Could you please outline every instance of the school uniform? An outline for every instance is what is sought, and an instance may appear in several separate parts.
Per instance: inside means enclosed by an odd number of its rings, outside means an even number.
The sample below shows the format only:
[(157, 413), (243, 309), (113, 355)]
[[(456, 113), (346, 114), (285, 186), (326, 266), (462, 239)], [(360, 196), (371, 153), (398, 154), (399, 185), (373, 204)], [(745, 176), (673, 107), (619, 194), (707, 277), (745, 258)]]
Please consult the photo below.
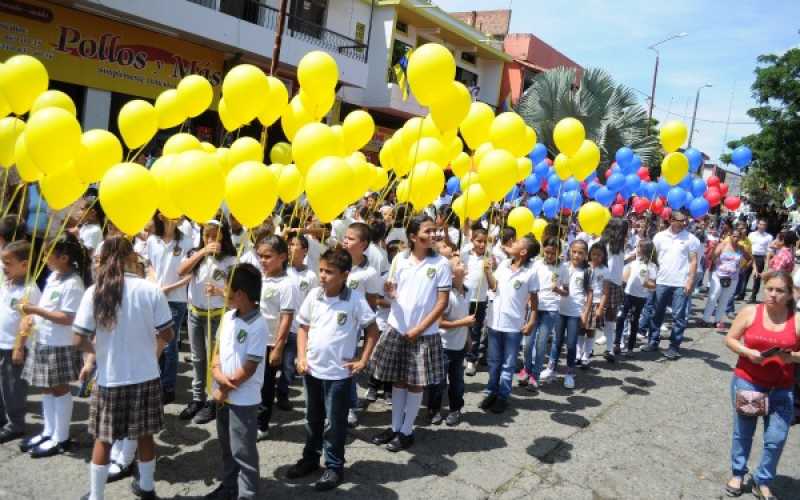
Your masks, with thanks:
[(222, 452), (222, 487), (228, 491), (238, 491), (238, 499), (255, 499), (258, 495), (259, 471), (259, 457), (256, 443), (258, 424), (258, 407), (261, 401), (261, 387), (263, 383), (268, 332), (266, 321), (257, 309), (246, 315), (239, 315), (238, 311), (230, 310), (224, 316), (220, 327), (219, 350), (220, 371), (228, 377), (232, 376), (249, 361), (258, 363), (256, 371), (235, 390), (229, 392), (227, 400), (218, 406), (216, 426)]
[(101, 226), (98, 224), (84, 224), (79, 229), (78, 236), (81, 243), (88, 251), (90, 255), (94, 255), (96, 250), (98, 250), (100, 244), (103, 240), (103, 235)]
[(587, 323), (584, 330), (603, 329), (606, 318), (605, 313), (598, 316), (595, 313), (595, 308), (602, 301), (604, 294), (604, 289), (605, 283), (609, 281), (609, 269), (605, 266), (589, 267), (589, 280), (592, 291), (592, 306), (589, 311)]
[(387, 251), (374, 243), (370, 243), (366, 249), (365, 254), (370, 263), (378, 272), (381, 276), (389, 272), (389, 265)]
[(567, 366), (570, 371), (576, 364), (578, 334), (582, 326), (581, 317), (591, 287), (588, 280), (590, 279), (588, 268), (576, 268), (570, 263), (562, 263), (560, 268), (558, 281), (560, 286), (568, 290), (568, 295), (560, 297), (559, 312), (559, 317), (556, 324), (556, 336), (551, 348), (549, 364), (548, 368), (555, 369), (563, 345), (566, 340), (567, 348)]
[[(281, 367), (281, 374), (277, 381), (276, 391), (279, 399), (288, 399), (289, 393), (289, 387), (294, 379), (296, 371), (295, 363), (296, 359), (296, 336), (299, 326), (296, 315), (292, 319), (292, 325), (290, 329), (290, 337), (284, 350), (284, 355)], [(313, 270), (306, 266), (302, 269), (297, 269), (290, 266), (287, 270), (288, 275), (294, 283), (298, 297), (296, 302), (297, 306), (301, 305), (310, 291), (320, 285), (317, 274)]]
[[(382, 294), (383, 290), (383, 281), (379, 272), (376, 267), (374, 267), (365, 254), (364, 259), (359, 265), (353, 265), (348, 275), (346, 285), (349, 289), (360, 292), (363, 296), (373, 295), (377, 296)], [(355, 409), (358, 405), (357, 384), (353, 383), (351, 387), (350, 400), (351, 404), (351, 408)]]
[(472, 342), (470, 351), (465, 355), (468, 362), (477, 363), (480, 358), (486, 356), (488, 339), (481, 336), (486, 319), (489, 300), (489, 288), (484, 269), (485, 261), (492, 259), (488, 254), (478, 255), (472, 251), (472, 244), (470, 243), (462, 248), (460, 253), (462, 261), (466, 269), (466, 274), (464, 280), (464, 286), (472, 291), (470, 299), (470, 306), (469, 313), (475, 315), (475, 322), (469, 329)]
[(525, 339), (524, 354), (524, 363), (526, 374), (538, 381), (544, 361), (548, 339), (550, 338), (555, 328), (559, 315), (560, 297), (554, 290), (557, 285), (560, 268), (558, 264), (548, 265), (540, 258), (534, 262), (534, 273), (536, 277), (538, 286), (537, 299), (537, 314), (534, 326), (534, 333)]
[(652, 293), (650, 289), (645, 288), (644, 284), (649, 280), (655, 281), (658, 273), (658, 268), (653, 262), (647, 263), (638, 258), (629, 264), (629, 276), (625, 288), (624, 300), (622, 310), (618, 317), (616, 322), (615, 345), (620, 345), (627, 316), (631, 314), (630, 328), (627, 346), (629, 353), (635, 348), (641, 312), (645, 305), (648, 296)]
[(345, 446), (350, 389), (353, 383), (352, 375), (345, 363), (355, 360), (360, 332), (375, 322), (375, 314), (360, 291), (345, 286), (337, 296), (328, 297), (323, 288), (316, 288), (309, 293), (298, 312), (298, 323), (308, 328), (307, 354), (308, 373), (304, 377), (306, 404), (306, 422), (307, 438), (303, 453), (303, 460), (317, 463), (324, 452), (325, 467), (341, 474), (345, 461)]
[[(446, 375), (439, 384), (431, 387), (429, 395), (428, 408), (433, 412), (438, 412), (442, 407), (442, 402), (445, 391), (447, 390), (450, 412), (460, 411), (464, 405), (464, 369), (465, 349), (470, 329), (466, 326), (450, 329), (439, 328), (443, 348), (445, 371)], [(469, 291), (466, 287), (461, 292), (454, 288), (449, 291), (448, 304), (442, 318), (449, 321), (455, 321), (463, 319), (469, 315)]]

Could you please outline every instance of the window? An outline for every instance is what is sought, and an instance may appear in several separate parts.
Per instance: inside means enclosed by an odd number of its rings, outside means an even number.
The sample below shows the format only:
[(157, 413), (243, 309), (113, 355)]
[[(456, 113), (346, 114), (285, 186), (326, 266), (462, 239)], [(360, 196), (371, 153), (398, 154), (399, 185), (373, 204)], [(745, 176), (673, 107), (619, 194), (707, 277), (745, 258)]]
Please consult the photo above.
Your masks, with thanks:
[(408, 27), (407, 23), (402, 22), (398, 20), (396, 23), (396, 30), (401, 33), (408, 34)]
[[(355, 28), (355, 32), (354, 37), (356, 41), (363, 44), (365, 41), (365, 37), (366, 25), (360, 22), (356, 22)], [(360, 54), (364, 52), (364, 48), (358, 48), (357, 51)]]
[(460, 67), (456, 67), (456, 72), (455, 79), (460, 82), (464, 84), (468, 89), (472, 90), (472, 88), (478, 86), (478, 75), (475, 73)]
[(259, 4), (244, 0), (221, 0), (220, 5), (220, 11), (251, 23), (257, 24), (259, 16)]
[(477, 57), (475, 53), (466, 52), (462, 52), (461, 55), (461, 59), (464, 61), (473, 65), (476, 65)]

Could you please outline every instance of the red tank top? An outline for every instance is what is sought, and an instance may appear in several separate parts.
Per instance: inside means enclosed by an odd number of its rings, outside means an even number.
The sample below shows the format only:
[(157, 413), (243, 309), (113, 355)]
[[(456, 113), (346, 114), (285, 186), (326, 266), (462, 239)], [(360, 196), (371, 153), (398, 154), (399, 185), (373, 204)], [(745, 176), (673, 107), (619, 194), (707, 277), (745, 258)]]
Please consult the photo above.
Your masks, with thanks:
[[(759, 304), (756, 309), (756, 315), (752, 324), (745, 332), (743, 338), (744, 346), (763, 352), (774, 347), (795, 352), (800, 350), (800, 343), (796, 333), (794, 311), (791, 311), (782, 331), (771, 331), (766, 329), (763, 324), (764, 304)], [(774, 356), (766, 359), (761, 365), (757, 365), (744, 356), (740, 356), (735, 369), (735, 375), (754, 384), (767, 388), (792, 388), (795, 381), (795, 363), (785, 363), (779, 358)]]

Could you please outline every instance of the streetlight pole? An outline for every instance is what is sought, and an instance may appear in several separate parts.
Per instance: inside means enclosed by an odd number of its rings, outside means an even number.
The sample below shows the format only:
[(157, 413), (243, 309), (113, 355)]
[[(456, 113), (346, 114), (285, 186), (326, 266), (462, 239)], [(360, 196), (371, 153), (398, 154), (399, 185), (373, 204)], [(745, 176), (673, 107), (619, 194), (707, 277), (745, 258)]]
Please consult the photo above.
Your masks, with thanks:
[(671, 40), (684, 37), (689, 34), (685, 32), (681, 32), (673, 35), (654, 44), (649, 46), (648, 49), (653, 50), (656, 54), (655, 66), (653, 76), (651, 93), (648, 114), (647, 135), (649, 135), (650, 129), (650, 124), (652, 120), (657, 79), (660, 58), (660, 54), (656, 47)]
[(703, 88), (712, 87), (712, 84), (705, 84), (697, 89), (695, 103), (693, 112), (691, 125), (690, 132), (688, 140), (688, 147), (692, 146), (693, 133), (695, 128), (696, 116), (699, 102), (700, 92)]

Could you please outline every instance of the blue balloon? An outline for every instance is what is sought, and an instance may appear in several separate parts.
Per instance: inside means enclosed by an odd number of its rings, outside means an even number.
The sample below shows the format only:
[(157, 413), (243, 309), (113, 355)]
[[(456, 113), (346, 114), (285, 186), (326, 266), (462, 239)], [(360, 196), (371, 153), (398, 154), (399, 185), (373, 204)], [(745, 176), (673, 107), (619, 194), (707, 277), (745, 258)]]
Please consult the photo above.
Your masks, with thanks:
[(606, 187), (610, 190), (616, 192), (622, 189), (625, 184), (625, 176), (620, 173), (613, 173), (608, 179), (606, 183)]
[(634, 151), (630, 148), (625, 146), (618, 149), (615, 155), (615, 157), (617, 164), (624, 168), (629, 165), (634, 156)]
[(549, 198), (545, 200), (542, 206), (542, 209), (545, 216), (546, 217), (551, 219), (555, 217), (558, 211), (558, 200), (555, 198)]
[(752, 151), (746, 146), (738, 146), (732, 153), (732, 161), (737, 167), (741, 168), (745, 167), (751, 163), (752, 159)]
[(594, 182), (590, 182), (588, 185), (587, 190), (587, 194), (588, 194), (590, 198), (594, 199), (596, 193), (602, 186), (603, 185)]
[(545, 145), (538, 142), (528, 156), (534, 165), (538, 165), (540, 162), (544, 161), (547, 156), (547, 149)]
[(507, 194), (504, 201), (511, 202), (515, 200), (520, 197), (519, 187), (516, 184)]
[(555, 173), (548, 178), (548, 194), (551, 196), (557, 197), (561, 190), (561, 181)]
[(633, 173), (637, 173), (639, 168), (642, 166), (642, 161), (638, 154), (634, 154), (633, 158), (630, 163)]
[(549, 175), (548, 173), (550, 166), (544, 161), (536, 163), (534, 168), (534, 172), (540, 179), (545, 178)]
[(561, 208), (565, 208), (569, 209), (573, 211), (578, 209), (582, 203), (583, 199), (579, 191), (569, 191), (562, 194), (561, 199)]
[(659, 196), (664, 197), (665, 197), (672, 187), (667, 182), (662, 176), (658, 181), (657, 185), (658, 187), (657, 192)]
[(595, 194), (595, 200), (599, 203), (607, 207), (609, 207), (613, 202), (616, 196), (616, 194), (605, 186), (601, 186)]
[(572, 191), (576, 191), (580, 189), (580, 182), (576, 179), (574, 177), (570, 177), (564, 182), (563, 187), (563, 191), (567, 192)]
[(635, 174), (630, 174), (625, 177), (625, 187), (635, 191), (638, 189), (641, 183), (641, 179)]
[(658, 183), (654, 182), (655, 181), (651, 181), (643, 185), (643, 191), (648, 199), (653, 200), (656, 196), (658, 192)]
[(527, 205), (528, 207), (535, 216), (537, 216), (541, 213), (542, 209), (543, 203), (542, 199), (538, 196), (534, 196), (528, 200)]
[(704, 160), (702, 153), (698, 150), (694, 148), (689, 148), (684, 151), (684, 155), (688, 158), (690, 171), (696, 173), (698, 169), (702, 166)]
[(446, 190), (448, 194), (452, 196), (460, 192), (460, 179), (455, 176), (451, 176), (447, 181), (446, 186)]
[(622, 174), (626, 176), (631, 175), (635, 175), (636, 173), (636, 168), (632, 167), (632, 163), (629, 163), (622, 167), (621, 172)]
[(589, 176), (584, 179), (585, 182), (591, 182), (596, 179), (597, 179), (597, 173), (595, 169)]
[(692, 217), (697, 218), (701, 217), (707, 214), (709, 210), (710, 206), (709, 202), (705, 198), (701, 197), (696, 197), (689, 205), (689, 211)]
[(705, 181), (700, 178), (694, 178), (692, 181), (692, 186), (691, 190), (692, 194), (696, 197), (702, 196), (707, 190), (707, 186)]
[(524, 181), (524, 185), (525, 189), (528, 194), (534, 194), (539, 191), (541, 182), (536, 174), (530, 174)]
[(678, 187), (674, 187), (668, 192), (667, 197), (667, 201), (669, 205), (673, 210), (677, 210), (681, 209), (684, 205), (686, 201), (685, 196), (685, 192), (682, 188)]
[(613, 165), (611, 168), (612, 174), (615, 173), (621, 173), (622, 171), (621, 166), (619, 165)]
[(635, 190), (631, 189), (626, 185), (627, 186), (623, 186), (623, 187), (620, 191), (621, 196), (626, 200), (627, 200), (632, 197), (635, 191)]
[(690, 206), (690, 204), (695, 198), (695, 197), (691, 192), (687, 191), (684, 192), (685, 199), (684, 206), (686, 207)]
[(693, 178), (691, 174), (687, 174), (677, 185), (686, 191), (690, 191), (692, 189), (693, 185)]

